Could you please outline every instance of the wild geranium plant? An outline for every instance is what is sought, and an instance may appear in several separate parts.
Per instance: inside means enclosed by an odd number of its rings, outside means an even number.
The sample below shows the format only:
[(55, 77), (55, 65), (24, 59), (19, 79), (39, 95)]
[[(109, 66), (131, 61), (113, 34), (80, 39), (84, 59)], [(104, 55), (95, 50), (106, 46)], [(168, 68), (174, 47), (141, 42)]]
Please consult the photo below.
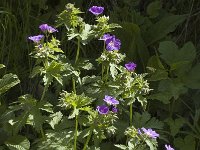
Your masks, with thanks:
[[(152, 150), (157, 150), (157, 139), (160, 135), (151, 128), (145, 128), (142, 126), (139, 128), (134, 127), (134, 115), (137, 110), (145, 110), (147, 103), (146, 95), (150, 92), (149, 84), (145, 78), (146, 74), (136, 74), (138, 66), (133, 62), (124, 62), (126, 55), (121, 53), (120, 54), (121, 40), (111, 33), (116, 28), (120, 28), (119, 24), (109, 23), (109, 17), (103, 15), (104, 7), (98, 6), (93, 6), (87, 10), (95, 16), (96, 24), (87, 24), (81, 16), (83, 13), (72, 4), (67, 4), (65, 10), (58, 15), (57, 23), (57, 27), (62, 27), (66, 28), (66, 35), (69, 42), (72, 41), (76, 44), (73, 57), (66, 56), (63, 50), (60, 49), (60, 42), (54, 35), (60, 30), (47, 24), (42, 24), (38, 27), (44, 35), (31, 36), (27, 38), (34, 43), (35, 48), (30, 54), (35, 60), (34, 68), (32, 70), (31, 77), (40, 76), (41, 80), (40, 84), (44, 87), (39, 101), (31, 95), (25, 95), (19, 98), (18, 107), (14, 105), (9, 108), (14, 112), (19, 111), (18, 116), (14, 119), (10, 119), (9, 123), (14, 127), (18, 126), (14, 133), (17, 134), (27, 125), (31, 126), (38, 134), (38, 140), (30, 144), (34, 149), (69, 149), (73, 150), (82, 149), (99, 149), (104, 144), (109, 141), (118, 148), (125, 149), (142, 150), (148, 147)], [(80, 47), (84, 50), (84, 45), (89, 44), (90, 41), (97, 39), (102, 45), (102, 52), (99, 58), (95, 58), (98, 64), (98, 67), (91, 63), (89, 59), (81, 57)], [(51, 104), (46, 95), (53, 88), (55, 88), (56, 83), (60, 84), (62, 88), (58, 97), (58, 103)], [(116, 140), (121, 129), (125, 134), (121, 136), (121, 140)], [(91, 74), (90, 70), (96, 68), (102, 71)], [(127, 122), (125, 129), (118, 126), (123, 122)], [(7, 146), (16, 146), (8, 141), (7, 141)], [(82, 70), (86, 72), (91, 75), (84, 76)], [(167, 149), (172, 149), (169, 145), (165, 145)], [(133, 109), (137, 107), (143, 109)]]

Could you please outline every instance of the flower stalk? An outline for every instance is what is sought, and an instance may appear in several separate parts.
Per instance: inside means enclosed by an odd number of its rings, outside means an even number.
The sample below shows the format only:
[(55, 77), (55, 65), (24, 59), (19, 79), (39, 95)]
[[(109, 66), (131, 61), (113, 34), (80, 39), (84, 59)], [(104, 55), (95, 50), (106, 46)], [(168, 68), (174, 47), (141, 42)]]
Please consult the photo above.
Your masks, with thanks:
[(89, 135), (88, 135), (85, 143), (84, 146), (83, 150), (86, 150), (87, 148), (87, 146), (90, 140), (92, 135), (92, 131), (90, 129)]
[[(75, 65), (77, 62), (79, 57), (80, 49), (80, 38), (78, 38), (77, 49), (77, 50), (75, 61)], [(73, 91), (76, 95), (76, 85), (75, 80), (73, 77), (72, 80)]]
[(132, 126), (132, 122), (133, 114), (133, 107), (131, 102), (130, 107), (130, 126)]
[(74, 142), (74, 150), (78, 149), (77, 148), (77, 139), (78, 125), (78, 115), (76, 115), (75, 118), (75, 129)]

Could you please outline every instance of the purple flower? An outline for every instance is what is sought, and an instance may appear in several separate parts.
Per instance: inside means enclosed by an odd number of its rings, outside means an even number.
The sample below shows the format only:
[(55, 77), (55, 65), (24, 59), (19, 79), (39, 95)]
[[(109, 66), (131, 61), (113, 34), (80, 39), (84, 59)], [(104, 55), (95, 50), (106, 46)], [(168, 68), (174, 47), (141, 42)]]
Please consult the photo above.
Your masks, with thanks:
[(102, 37), (98, 40), (104, 40), (105, 41), (113, 37), (114, 36), (112, 36), (109, 34), (104, 34), (103, 37)]
[(142, 133), (140, 129), (138, 129), (138, 134), (140, 134), (141, 136)]
[(117, 113), (118, 111), (119, 110), (115, 107), (113, 107), (112, 110), (113, 113)]
[(27, 38), (29, 39), (36, 43), (39, 43), (40, 41), (44, 36), (45, 35), (39, 35), (35, 36), (31, 36)]
[(102, 13), (103, 13), (104, 9), (104, 7), (99, 7), (101, 6), (97, 7), (99, 6), (91, 6), (93, 7), (89, 8), (89, 11), (93, 14), (97, 16)]
[(42, 30), (40, 31), (44, 31), (43, 32), (47, 31), (49, 26), (47, 25), (49, 24), (43, 24), (38, 27)]
[(118, 39), (114, 37), (116, 36), (112, 36), (111, 38), (106, 39), (106, 46), (107, 44), (106, 48), (108, 51), (119, 50), (121, 45), (121, 41)]
[(174, 150), (174, 148), (173, 148), (169, 145), (166, 144), (165, 146), (166, 150)]
[(52, 33), (54, 32), (58, 32), (58, 30), (52, 27), (47, 24), (43, 24), (38, 27), (42, 30), (40, 31)]
[(39, 44), (38, 47), (40, 49), (43, 47), (42, 44)]
[(105, 95), (105, 98), (103, 100), (109, 104), (111, 105), (115, 105), (119, 104), (119, 101), (112, 97), (107, 95)]
[(159, 138), (159, 134), (154, 131), (151, 129), (145, 129), (144, 127), (142, 128), (141, 128), (145, 134), (154, 139), (156, 139), (158, 136)]
[(126, 69), (129, 71), (134, 71), (137, 65), (135, 63), (131, 62), (130, 62), (126, 64), (125, 65)]
[(108, 113), (109, 112), (109, 108), (107, 106), (103, 105), (101, 106), (97, 106), (97, 109), (96, 109), (100, 114), (104, 115)]

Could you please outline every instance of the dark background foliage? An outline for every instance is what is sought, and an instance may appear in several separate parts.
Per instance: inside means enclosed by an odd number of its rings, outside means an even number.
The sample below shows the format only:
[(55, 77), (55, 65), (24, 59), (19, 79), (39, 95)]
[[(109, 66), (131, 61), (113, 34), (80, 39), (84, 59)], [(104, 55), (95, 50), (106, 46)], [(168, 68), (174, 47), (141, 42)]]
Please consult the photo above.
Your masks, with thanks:
[[(0, 72), (0, 75), (11, 72), (17, 74), (21, 83), (4, 95), (1, 99), (7, 104), (11, 102), (16, 101), (18, 96), (29, 93), (39, 97), (43, 88), (39, 83), (39, 79), (30, 79), (29, 75), (34, 64), (33, 60), (29, 55), (33, 46), (27, 39), (28, 36), (38, 34), (39, 30), (38, 27), (40, 24), (47, 23), (50, 25), (55, 25), (56, 15), (60, 13), (64, 8), (65, 4), (72, 2), (85, 13), (85, 19), (89, 22), (94, 22), (93, 18), (87, 10), (93, 5), (100, 5), (105, 7), (105, 14), (110, 16), (111, 21), (118, 23), (124, 28), (115, 30), (115, 33), (122, 41), (122, 47), (121, 51), (127, 53), (127, 61), (134, 61), (138, 63), (137, 72), (148, 72), (147, 66), (156, 67), (150, 60), (153, 56), (160, 56), (160, 60), (164, 66), (163, 70), (167, 72), (165, 75), (171, 80), (175, 80), (180, 77), (174, 72), (169, 72), (169, 65), (159, 48), (162, 41), (172, 41), (177, 44), (180, 49), (186, 43), (191, 40), (196, 50), (196, 54), (195, 59), (191, 61), (193, 67), (199, 64), (200, 54), (200, 1), (198, 0), (120, 0), (33, 0), (0, 0), (0, 63), (8, 66)], [(165, 123), (165, 131), (169, 133), (169, 139), (174, 142), (180, 137), (185, 137), (196, 140), (196, 147), (199, 148), (200, 130), (199, 122), (200, 104), (200, 87), (198, 83), (197, 88), (191, 88), (193, 84), (184, 92), (179, 92), (186, 86), (191, 84), (188, 82), (183, 86), (179, 84), (173, 84), (169, 86), (169, 91), (163, 87), (165, 80), (160, 80), (152, 81), (150, 87), (154, 89), (153, 94), (161, 92), (168, 92), (167, 96), (162, 93), (161, 97), (168, 97), (164, 103), (157, 98), (150, 96), (149, 99), (158, 99), (150, 101), (147, 109), (151, 114)], [(55, 34), (61, 42), (61, 47), (68, 57), (74, 57), (74, 42), (67, 42), (66, 36), (63, 28), (58, 28), (59, 32)], [(94, 59), (100, 54), (99, 45), (97, 41), (93, 41), (90, 45), (85, 47), (86, 51), (82, 51), (82, 55), (89, 58)], [(199, 83), (200, 69), (192, 70), (191, 80)], [(180, 146), (180, 140), (175, 144)], [(186, 120), (184, 124), (180, 119)], [(169, 92), (173, 93), (170, 98)], [(162, 87), (164, 91), (160, 90)], [(186, 137), (189, 135), (193, 137)], [(183, 143), (187, 141), (182, 140)], [(167, 17), (174, 16), (170, 18)]]

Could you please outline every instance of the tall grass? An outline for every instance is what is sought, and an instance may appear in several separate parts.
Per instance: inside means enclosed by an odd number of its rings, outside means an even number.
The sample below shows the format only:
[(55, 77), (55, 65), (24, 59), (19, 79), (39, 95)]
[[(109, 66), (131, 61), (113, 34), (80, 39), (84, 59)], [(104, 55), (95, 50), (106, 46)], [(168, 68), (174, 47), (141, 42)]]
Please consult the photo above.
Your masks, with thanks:
[(4, 72), (12, 72), (18, 75), (21, 80), (21, 83), (19, 87), (15, 89), (14, 93), (8, 95), (13, 95), (14, 98), (16, 95), (20, 95), (27, 92), (31, 90), (29, 85), (30, 81), (28, 78), (30, 71), (30, 69), (33, 63), (31, 58), (29, 57), (28, 56), (30, 52), (31, 47), (27, 41), (28, 36), (37, 32), (35, 28), (40, 22), (40, 20), (38, 19), (32, 19), (38, 17), (41, 9), (40, 8), (36, 9), (34, 9), (33, 5), (37, 8), (36, 6), (40, 4), (34, 5), (33, 4), (31, 0), (22, 1), (22, 0), (13, 1), (11, 0), (7, 0), (5, 1), (0, 1), (0, 37), (0, 63), (6, 64), (7, 68)]

